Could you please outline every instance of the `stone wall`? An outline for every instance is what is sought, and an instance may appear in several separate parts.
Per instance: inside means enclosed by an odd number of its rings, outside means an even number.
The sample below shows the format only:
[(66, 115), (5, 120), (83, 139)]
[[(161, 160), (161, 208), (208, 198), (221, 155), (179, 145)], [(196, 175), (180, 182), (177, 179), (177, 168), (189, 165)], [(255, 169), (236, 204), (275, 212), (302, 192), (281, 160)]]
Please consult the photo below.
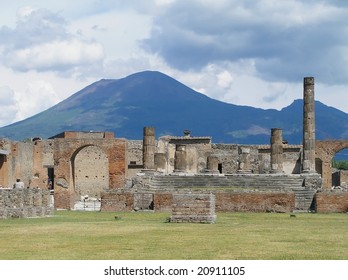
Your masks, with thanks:
[[(272, 192), (268, 193), (264, 192), (214, 192), (215, 198), (216, 212), (292, 212), (295, 208), (295, 194), (291, 192)], [(135, 192), (128, 190), (122, 190), (112, 191), (102, 193), (102, 200), (101, 211), (130, 211), (134, 210), (136, 198)], [(158, 211), (171, 211), (174, 203), (174, 196), (179, 193), (174, 192), (153, 192), (153, 210)], [(194, 195), (199, 195), (203, 193), (194, 193)]]
[(38, 140), (37, 141), (23, 142), (6, 142), (6, 150), (10, 153), (7, 155), (1, 155), (0, 166), (0, 185), (6, 188), (11, 188), (17, 179), (23, 181), (26, 187), (34, 188), (38, 187), (44, 190), (47, 186), (48, 172), (48, 168), (54, 166), (53, 155), (53, 140), (42, 141)]
[(317, 161), (320, 161), (319, 170), (317, 168), (317, 172), (321, 174), (323, 181), (323, 189), (329, 190), (333, 187), (332, 180), (332, 159), (334, 158), (335, 154), (344, 149), (348, 148), (348, 140), (327, 140), (325, 141), (316, 141), (316, 155)]
[[(126, 140), (122, 139), (93, 139), (95, 138), (66, 139), (56, 138), (54, 141), (54, 164), (55, 179), (54, 183), (55, 193), (55, 207), (65, 209), (73, 209), (75, 202), (80, 200), (80, 196), (84, 194), (83, 192), (90, 192), (96, 198), (100, 198), (100, 194), (101, 190), (121, 188), (125, 186), (125, 179), (127, 170), (126, 161)], [(87, 176), (92, 176), (95, 180), (88, 180)], [(100, 164), (92, 164), (94, 156), (96, 162)], [(84, 155), (80, 158), (80, 153)], [(87, 156), (91, 158), (88, 161)], [(85, 173), (89, 170), (89, 174)]]
[(32, 189), (0, 189), (0, 219), (13, 218), (17, 218), (40, 217), (49, 216), (53, 215), (53, 208), (50, 203), (50, 193), (48, 190)]
[(134, 202), (133, 193), (129, 191), (121, 190), (111, 190), (113, 191), (109, 191), (103, 192), (101, 194), (101, 211), (132, 211), (134, 208)]
[(340, 186), (345, 187), (347, 187), (348, 185), (348, 171), (346, 170), (340, 170)]
[[(227, 174), (235, 174), (239, 172), (241, 160), (243, 160), (241, 152), (244, 148), (249, 151), (248, 158), (250, 162), (250, 172), (257, 174), (269, 173), (271, 169), (270, 161), (271, 145), (251, 145), (229, 144), (214, 144), (210, 143), (210, 139), (206, 137), (177, 137), (165, 136), (160, 138), (156, 143), (156, 153), (155, 158), (157, 170), (161, 172), (169, 174), (174, 171), (176, 145), (185, 145), (186, 157), (186, 173), (190, 173), (195, 174), (204, 172), (206, 168), (208, 156), (213, 156), (217, 158), (220, 173)], [(301, 170), (300, 161), (302, 145), (293, 145), (283, 144), (283, 170), (284, 174), (299, 174)], [(127, 140), (128, 148), (128, 157), (127, 159), (128, 169), (127, 180), (133, 177), (142, 170), (142, 140)]]
[(171, 222), (181, 222), (204, 223), (214, 223), (216, 219), (215, 210), (215, 195), (211, 194), (181, 193), (183, 194), (173, 194), (172, 214), (171, 218)]
[(51, 178), (55, 191), (55, 207), (58, 209), (74, 209), (74, 205), (76, 201), (80, 201), (81, 196), (88, 196), (98, 199), (100, 192), (107, 189), (120, 188), (124, 188), (127, 171), (127, 143), (125, 139), (117, 139), (113, 138), (114, 134), (110, 132), (75, 132), (64, 132), (50, 139), (43, 140), (37, 137), (34, 141), (19, 142), (1, 139), (0, 146), (2, 151), (0, 157), (0, 187), (7, 188), (12, 188), (18, 178), (24, 183), (25, 188), (36, 189), (48, 189), (48, 178)]
[(127, 140), (127, 158), (126, 162), (128, 166), (127, 179), (130, 179), (143, 169), (143, 141), (141, 140)]
[(212, 153), (211, 142), (211, 137), (192, 137), (188, 136), (180, 137), (165, 136), (159, 138), (157, 145), (156, 153), (162, 154), (165, 158), (166, 163), (164, 168), (162, 167), (161, 169), (165, 170), (166, 173), (173, 173), (175, 169), (175, 161), (176, 147), (179, 146), (184, 147), (186, 153), (185, 162), (185, 173), (195, 174), (203, 172), (206, 168), (207, 164), (207, 157)]
[(173, 193), (157, 192), (155, 193), (154, 194), (154, 210), (157, 211), (168, 211), (168, 212), (172, 210), (173, 198)]
[(238, 169), (238, 156), (239, 158), (238, 149), (238, 145), (236, 144), (212, 144), (212, 154), (217, 157), (220, 165), (220, 171), (225, 174), (232, 173), (237, 173)]
[(333, 191), (333, 192), (327, 191), (329, 192), (318, 192), (315, 196), (316, 212), (321, 213), (347, 213), (348, 211), (348, 192)]
[(344, 189), (346, 189), (348, 186), (348, 171), (346, 170), (338, 170), (334, 172), (333, 171), (332, 178), (332, 186), (335, 187), (340, 187)]
[[(250, 152), (249, 156), (250, 164), (250, 168), (253, 174), (261, 174), (270, 172), (271, 168), (270, 162), (271, 160), (271, 149), (270, 145), (249, 145), (245, 146), (238, 144), (212, 144), (212, 154), (218, 157), (219, 162), (222, 173), (227, 174), (234, 174), (238, 172), (239, 164), (241, 160), (241, 156), (240, 151), (242, 147), (248, 148)], [(300, 174), (300, 167), (301, 145), (293, 145), (283, 144), (283, 170), (284, 174)]]
[(221, 192), (215, 193), (216, 197), (216, 211), (223, 212), (290, 212), (294, 210), (295, 206), (295, 193), (278, 193), (250, 192), (252, 193), (244, 192), (231, 193)]

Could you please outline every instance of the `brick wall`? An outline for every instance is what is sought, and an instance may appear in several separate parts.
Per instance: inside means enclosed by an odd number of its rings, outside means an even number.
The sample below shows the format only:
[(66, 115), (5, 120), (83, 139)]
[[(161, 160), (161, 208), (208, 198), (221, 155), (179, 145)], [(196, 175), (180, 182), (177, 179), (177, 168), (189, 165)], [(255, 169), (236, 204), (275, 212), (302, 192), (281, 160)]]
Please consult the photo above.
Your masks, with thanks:
[(216, 219), (215, 210), (215, 195), (211, 194), (183, 193), (181, 194), (173, 194), (172, 214), (171, 218), (171, 222), (182, 222), (205, 223), (214, 223)]
[(133, 205), (134, 201), (132, 192), (121, 190), (115, 190), (111, 191), (101, 192), (101, 211), (130, 211), (134, 209)]
[[(295, 193), (273, 193), (256, 192), (252, 193), (242, 192), (214, 192), (216, 211), (221, 212), (290, 212), (294, 210), (295, 206)], [(117, 191), (104, 192), (102, 196), (102, 204), (101, 211), (132, 211), (134, 206), (134, 195), (132, 192), (124, 190)], [(171, 211), (173, 204), (173, 196), (176, 193), (162, 192), (155, 192), (153, 195), (153, 206), (155, 211)]]
[(171, 193), (155, 193), (154, 196), (154, 210), (157, 211), (171, 211), (173, 202), (173, 194)]
[(321, 213), (338, 213), (342, 212), (344, 213), (348, 212), (348, 192), (318, 192), (320, 193), (316, 193), (315, 198), (316, 208), (316, 212)]
[[(55, 176), (55, 208), (73, 209), (75, 202), (79, 200), (81, 195), (87, 194), (99, 198), (101, 189), (114, 189), (121, 188), (125, 185), (126, 167), (126, 141), (123, 139), (61, 139), (57, 138), (54, 142), (54, 158), (55, 164), (54, 168)], [(102, 164), (98, 161), (99, 164), (92, 164), (93, 158), (89, 161), (84, 161), (85, 155), (79, 161), (79, 153), (84, 153), (85, 150), (88, 155), (88, 151), (92, 151), (93, 155), (102, 154), (104, 159), (108, 159)], [(84, 172), (88, 169), (94, 178), (98, 177), (97, 180), (75, 180), (82, 177), (76, 177), (80, 169)], [(80, 191), (76, 186), (81, 181), (84, 191)], [(93, 184), (98, 186), (98, 179), (100, 183), (100, 189), (93, 187)], [(84, 190), (94, 190), (95, 192), (90, 192)], [(84, 174), (82, 178), (88, 176), (88, 174)]]
[(220, 193), (215, 193), (216, 197), (216, 211), (225, 212), (290, 212), (294, 209), (295, 205), (295, 193), (266, 193), (262, 192), (256, 193), (250, 193), (244, 192), (234, 193), (218, 192)]

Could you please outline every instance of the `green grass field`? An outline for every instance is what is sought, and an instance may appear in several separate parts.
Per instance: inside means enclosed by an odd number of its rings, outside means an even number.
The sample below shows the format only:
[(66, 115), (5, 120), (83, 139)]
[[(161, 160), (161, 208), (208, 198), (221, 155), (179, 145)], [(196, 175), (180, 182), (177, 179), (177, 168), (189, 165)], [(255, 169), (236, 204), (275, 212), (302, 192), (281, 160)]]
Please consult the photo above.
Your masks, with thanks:
[(348, 259), (348, 214), (312, 214), (302, 213), (292, 217), (288, 214), (262, 213), (218, 213), (216, 224), (176, 224), (166, 222), (171, 213), (121, 213), (97, 212), (55, 211), (55, 217), (45, 218), (14, 219), (0, 220), (0, 260), (20, 260), (24, 259), (43, 260), (47, 259), (52, 260), (85, 260), (89, 259), (98, 260), (135, 260), (139, 259), (150, 260), (165, 260), (174, 259), (178, 260), (201, 259), (209, 260), (234, 259), (273, 260), (311, 259), (315, 260)]

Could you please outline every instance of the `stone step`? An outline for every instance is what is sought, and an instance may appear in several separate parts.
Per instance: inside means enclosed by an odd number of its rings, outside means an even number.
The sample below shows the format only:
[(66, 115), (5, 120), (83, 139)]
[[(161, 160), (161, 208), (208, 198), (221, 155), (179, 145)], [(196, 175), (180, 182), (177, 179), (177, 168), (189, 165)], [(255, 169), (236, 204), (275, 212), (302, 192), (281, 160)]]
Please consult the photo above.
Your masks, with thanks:
[(157, 190), (202, 190), (236, 192), (240, 191), (273, 192), (295, 192), (295, 211), (310, 211), (312, 204), (314, 195), (316, 191), (312, 189), (304, 188), (303, 183), (304, 178), (300, 176), (264, 175), (237, 175), (220, 176), (194, 175), (181, 175), (157, 176), (153, 177), (150, 183), (150, 189)]
[(274, 187), (282, 189), (287, 189), (293, 187), (302, 187), (303, 179), (299, 177), (269, 176), (236, 176), (168, 176), (157, 176), (152, 179), (151, 186), (154, 188), (173, 188), (212, 187), (216, 187), (255, 188), (269, 188)]
[(293, 188), (292, 190), (294, 191), (295, 195), (295, 210), (298, 211), (305, 211), (307, 212), (315, 209), (311, 209), (313, 201), (314, 196), (317, 190), (300, 187), (298, 188)]

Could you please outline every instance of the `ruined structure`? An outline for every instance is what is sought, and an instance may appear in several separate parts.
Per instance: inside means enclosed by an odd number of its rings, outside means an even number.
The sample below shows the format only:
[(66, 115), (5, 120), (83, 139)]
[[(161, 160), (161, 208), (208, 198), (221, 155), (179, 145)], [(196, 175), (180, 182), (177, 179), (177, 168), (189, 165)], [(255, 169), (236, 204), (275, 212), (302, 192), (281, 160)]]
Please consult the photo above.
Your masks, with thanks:
[(271, 131), (271, 173), (282, 173), (283, 171), (283, 145), (282, 134), (282, 130), (277, 128), (272, 128)]
[(144, 170), (154, 170), (155, 168), (155, 156), (154, 158), (155, 152), (155, 129), (152, 127), (146, 127), (144, 128), (143, 147), (143, 166)]
[(49, 216), (53, 215), (53, 206), (51, 203), (51, 198), (50, 191), (46, 190), (34, 189), (0, 189), (0, 219), (13, 218), (41, 217)]
[(191, 194), (184, 193), (180, 194), (173, 194), (173, 204), (172, 211), (171, 222), (182, 222), (205, 223), (214, 223), (216, 219), (215, 210), (215, 196), (212, 194)]
[(315, 126), (314, 89), (314, 77), (305, 77), (304, 80), (304, 89), (303, 98), (304, 102), (303, 111), (303, 152), (302, 173), (315, 173)]
[(50, 188), (54, 188), (54, 205), (56, 209), (74, 209), (76, 204), (89, 200), (100, 201), (101, 196), (101, 192), (109, 189), (122, 188), (125, 182), (127, 168), (126, 165), (126, 139), (115, 139), (113, 133), (105, 132), (65, 132), (46, 140), (36, 139), (31, 142), (13, 142), (9, 140), (3, 140), (2, 149), (7, 152), (1, 156), (0, 175), (1, 173), (0, 186), (8, 188), (12, 188), (16, 178), (20, 178), (24, 183), (25, 188), (46, 190)]
[[(315, 141), (314, 88), (314, 78), (304, 78), (303, 145), (293, 145), (283, 142), (281, 128), (272, 128), (270, 132), (270, 145), (213, 144), (210, 136), (192, 136), (189, 130), (185, 130), (183, 136), (163, 136), (156, 139), (154, 127), (144, 127), (143, 140), (116, 139), (111, 132), (65, 132), (45, 140), (35, 139), (31, 142), (16, 142), (3, 138), (0, 143), (0, 186), (10, 189), (18, 177), (24, 182), (25, 188), (34, 189), (54, 189), (54, 208), (59, 209), (84, 209), (93, 201), (93, 210), (112, 211), (151, 210), (158, 211), (170, 211), (178, 205), (177, 198), (187, 194), (187, 199), (207, 196), (214, 197), (214, 210), (219, 211), (289, 212), (294, 211), (348, 211), (348, 193), (331, 193), (332, 181), (331, 159), (340, 150), (348, 147), (348, 141)], [(325, 201), (335, 201), (335, 195), (339, 203), (331, 209)]]

